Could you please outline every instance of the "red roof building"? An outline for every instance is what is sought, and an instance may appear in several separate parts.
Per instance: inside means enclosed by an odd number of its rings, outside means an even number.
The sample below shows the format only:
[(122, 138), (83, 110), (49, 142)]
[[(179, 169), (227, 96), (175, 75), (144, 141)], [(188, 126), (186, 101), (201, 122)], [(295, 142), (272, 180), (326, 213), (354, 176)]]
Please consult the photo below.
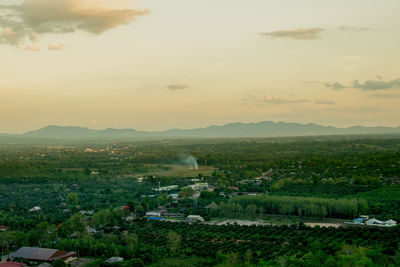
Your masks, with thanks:
[(14, 262), (10, 261), (11, 262), (6, 262), (0, 263), (0, 267), (21, 267), (26, 265), (26, 264), (18, 262)]
[(12, 258), (18, 258), (27, 259), (31, 261), (37, 261), (50, 262), (58, 259), (67, 260), (67, 259), (77, 257), (77, 253), (75, 252), (69, 252), (61, 250), (53, 249), (42, 248), (28, 247), (21, 247), (20, 249), (15, 252), (10, 254), (11, 259)]
[(9, 230), (10, 227), (9, 226), (1, 225), (0, 226), (0, 231), (5, 231)]

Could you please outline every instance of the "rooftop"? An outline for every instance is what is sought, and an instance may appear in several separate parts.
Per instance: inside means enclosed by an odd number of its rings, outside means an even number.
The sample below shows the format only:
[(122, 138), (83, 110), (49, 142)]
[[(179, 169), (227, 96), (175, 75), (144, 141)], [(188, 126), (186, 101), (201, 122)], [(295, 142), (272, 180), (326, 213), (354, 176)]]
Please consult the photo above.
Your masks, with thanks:
[(6, 262), (0, 263), (0, 267), (21, 267), (26, 265), (24, 263), (9, 261), (10, 262)]
[(22, 247), (14, 253), (11, 253), (10, 256), (12, 258), (22, 258), (31, 260), (42, 261), (52, 261), (58, 259), (66, 259), (70, 257), (75, 257), (77, 253), (73, 252), (69, 252), (61, 250), (44, 248), (28, 247)]

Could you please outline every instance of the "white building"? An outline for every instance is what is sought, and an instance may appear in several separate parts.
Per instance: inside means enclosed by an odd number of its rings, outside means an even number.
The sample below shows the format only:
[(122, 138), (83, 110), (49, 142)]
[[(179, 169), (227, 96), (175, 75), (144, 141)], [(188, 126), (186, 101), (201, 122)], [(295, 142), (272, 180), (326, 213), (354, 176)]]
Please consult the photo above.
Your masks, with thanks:
[(93, 215), (94, 213), (94, 211), (92, 210), (82, 210), (78, 212), (82, 215)]
[(368, 220), (365, 222), (367, 226), (368, 225), (382, 225), (385, 223), (382, 221), (378, 220), (374, 218), (369, 220)]
[(149, 212), (146, 212), (146, 216), (149, 217), (160, 217), (162, 216), (161, 212), (158, 212), (153, 211)]
[(209, 184), (207, 183), (196, 183), (193, 185), (192, 185), (187, 186), (193, 189), (193, 190), (198, 191), (207, 190), (209, 186)]
[(136, 218), (136, 214), (131, 213), (131, 214), (126, 217), (125, 220), (129, 222), (134, 220)]
[(87, 233), (94, 234), (96, 234), (98, 231), (96, 229), (89, 226), (87, 226), (86, 229)]
[(178, 185), (169, 185), (171, 186), (166, 186), (157, 188), (153, 188), (152, 190), (157, 191), (170, 191), (178, 188)]
[(109, 258), (109, 259), (104, 262), (106, 263), (113, 264), (115, 263), (122, 262), (124, 259), (120, 257), (113, 257)]
[(41, 208), (37, 206), (34, 207), (30, 209), (29, 208), (29, 212), (36, 212), (41, 210)]
[(202, 218), (200, 215), (189, 215), (188, 217), (187, 215), (186, 221), (189, 222), (204, 222), (203, 216)]
[(391, 227), (396, 225), (397, 223), (397, 222), (391, 219), (389, 220), (384, 222), (384, 225), (387, 227)]

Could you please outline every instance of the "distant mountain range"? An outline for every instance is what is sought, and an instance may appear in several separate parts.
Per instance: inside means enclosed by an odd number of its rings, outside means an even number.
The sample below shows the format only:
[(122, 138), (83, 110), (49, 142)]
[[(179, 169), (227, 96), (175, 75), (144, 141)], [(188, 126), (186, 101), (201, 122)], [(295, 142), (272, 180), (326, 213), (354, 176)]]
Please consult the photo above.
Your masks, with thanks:
[(138, 131), (134, 129), (114, 129), (110, 128), (103, 130), (96, 130), (82, 127), (70, 126), (49, 126), (22, 134), (14, 134), (12, 135), (4, 134), (0, 136), (19, 137), (41, 138), (62, 139), (117, 139), (140, 138), (174, 137), (187, 138), (228, 138), (251, 137), (276, 137), (299, 136), (332, 135), (355, 135), (400, 134), (400, 127), (373, 127), (355, 126), (347, 128), (340, 128), (329, 126), (324, 126), (313, 124), (307, 124), (264, 121), (256, 123), (231, 123), (220, 126), (210, 126), (205, 128), (185, 129), (174, 129), (163, 131)]

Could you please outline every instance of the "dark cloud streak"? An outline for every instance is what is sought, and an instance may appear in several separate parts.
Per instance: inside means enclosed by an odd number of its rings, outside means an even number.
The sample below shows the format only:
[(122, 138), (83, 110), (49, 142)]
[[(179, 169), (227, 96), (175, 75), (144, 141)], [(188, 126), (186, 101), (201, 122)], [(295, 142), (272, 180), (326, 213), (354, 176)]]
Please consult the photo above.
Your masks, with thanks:
[(367, 91), (381, 90), (385, 90), (395, 88), (399, 88), (400, 86), (400, 79), (396, 79), (398, 80), (395, 80), (387, 82), (380, 80), (368, 80), (363, 83), (359, 83), (358, 79), (354, 81), (353, 84), (353, 88), (361, 89)]
[(186, 84), (171, 84), (167, 86), (168, 89), (173, 90), (183, 90), (188, 88), (190, 86)]
[(345, 86), (340, 83), (336, 82), (330, 82), (324, 83), (324, 86), (335, 90), (340, 90), (346, 88), (351, 88), (360, 89), (366, 91), (386, 90), (396, 88), (400, 88), (400, 79), (393, 80), (387, 82), (380, 79), (378, 80), (367, 80), (363, 83), (361, 83), (357, 80), (354, 80), (352, 86)]
[(320, 34), (325, 30), (322, 28), (298, 28), (300, 29), (286, 30), (280, 30), (269, 32), (265, 32), (261, 33), (261, 36), (267, 37), (278, 38), (286, 38), (298, 40), (313, 40), (320, 39)]
[(334, 90), (340, 90), (345, 88), (347, 87), (337, 82), (326, 82), (328, 83), (324, 83), (324, 87), (325, 86)]

